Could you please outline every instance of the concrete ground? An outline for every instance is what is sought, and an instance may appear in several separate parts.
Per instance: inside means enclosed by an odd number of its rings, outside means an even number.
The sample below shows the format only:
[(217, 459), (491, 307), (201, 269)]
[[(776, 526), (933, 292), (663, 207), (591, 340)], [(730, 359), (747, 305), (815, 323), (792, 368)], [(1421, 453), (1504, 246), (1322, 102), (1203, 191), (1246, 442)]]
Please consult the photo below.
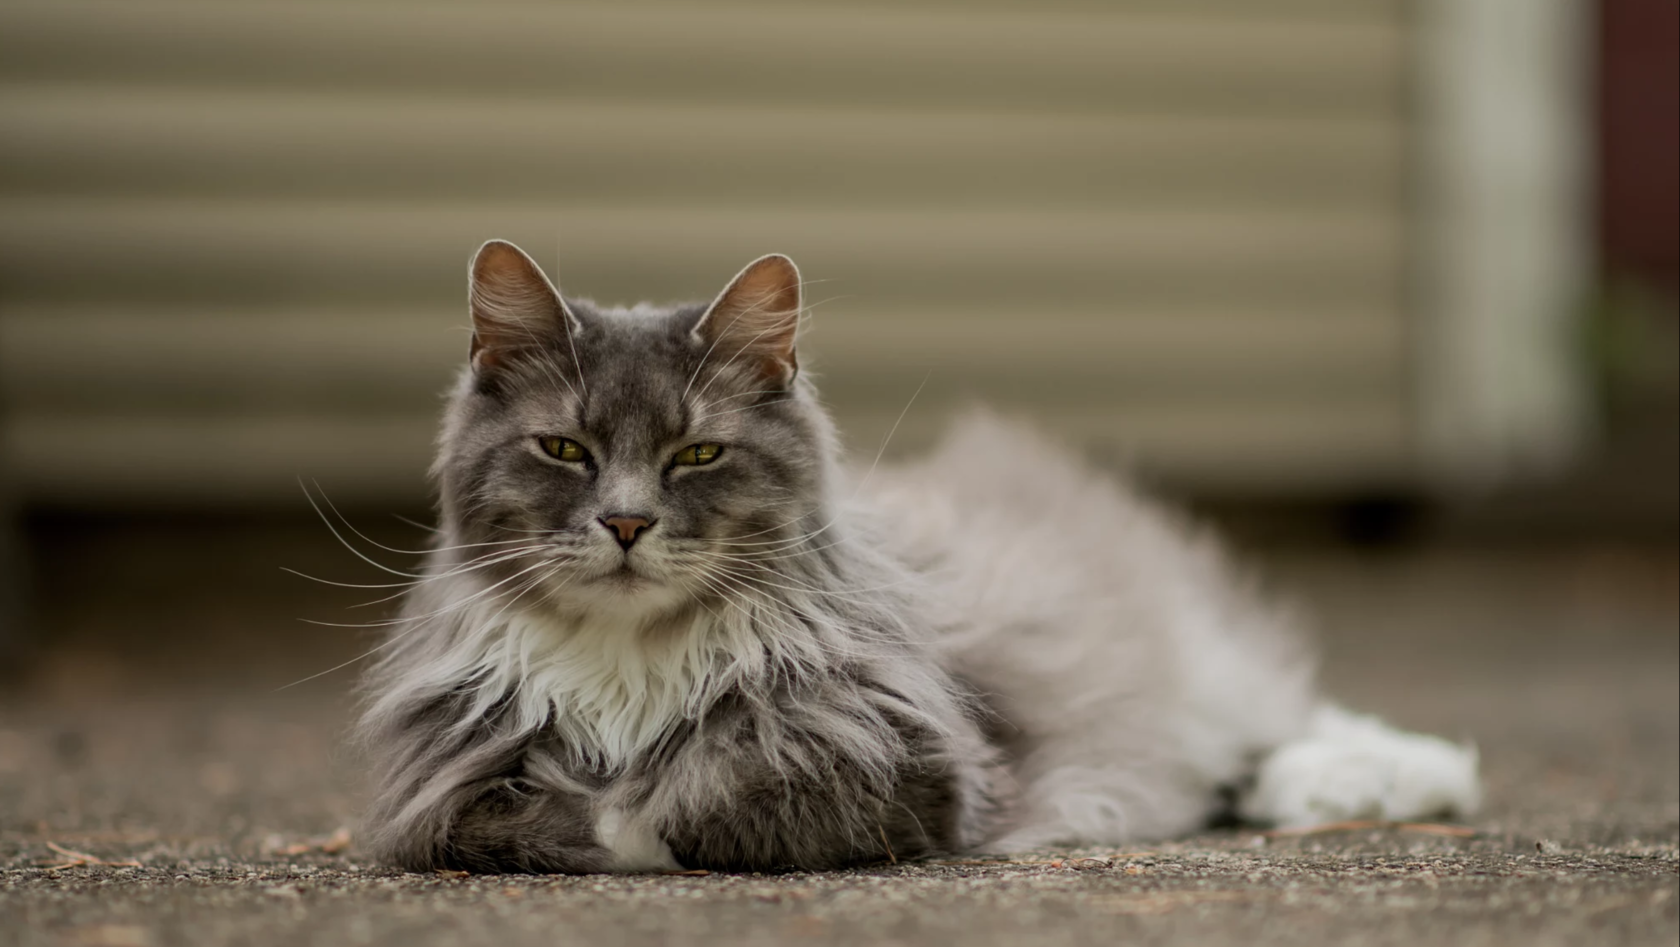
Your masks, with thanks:
[(335, 741), (347, 717), (345, 669), (279, 692), (276, 688), (354, 656), (362, 645), (352, 633), (297, 624), (296, 617), (336, 620), (346, 599), (274, 573), (276, 563), (371, 582), (310, 540), (283, 534), (266, 543), (217, 549), (173, 531), (206, 565), (185, 573), (165, 543), (142, 535), (44, 550), (40, 621), (50, 646), (0, 697), (0, 944), (703, 944), (1083, 943), (1290, 944), (1666, 944), (1680, 940), (1680, 672), (1676, 558), (1672, 549), (1441, 550), (1370, 557), (1334, 549), (1273, 552), (1265, 563), (1272, 582), (1323, 618), (1328, 686), (1345, 701), (1414, 728), (1475, 739), (1484, 757), (1488, 804), (1460, 836), (1408, 828), (1367, 828), (1279, 838), (1243, 829), (1114, 850), (1049, 852), (1015, 861), (954, 860), (821, 874), (618, 877), (454, 877), (400, 874), (366, 862), (353, 846), (358, 764)]

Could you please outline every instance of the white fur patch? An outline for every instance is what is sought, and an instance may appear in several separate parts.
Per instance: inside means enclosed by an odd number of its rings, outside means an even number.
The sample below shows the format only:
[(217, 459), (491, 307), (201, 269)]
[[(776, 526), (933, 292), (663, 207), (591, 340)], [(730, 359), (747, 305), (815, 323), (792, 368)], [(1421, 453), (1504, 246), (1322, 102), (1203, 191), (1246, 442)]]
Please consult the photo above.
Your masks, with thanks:
[(1405, 732), (1387, 726), (1375, 717), (1357, 715), (1327, 705), (1316, 712), (1306, 737), (1284, 744), (1267, 758), (1259, 769), (1257, 785), (1243, 803), (1243, 815), (1291, 829), (1351, 819), (1407, 820), (1447, 813), (1467, 816), (1478, 808), (1481, 794), (1477, 774), (1478, 754), (1473, 747), (1457, 745), (1436, 737)]
[(575, 623), (526, 612), (510, 613), (479, 628), (470, 648), (451, 655), (467, 666), (443, 672), (450, 677), (475, 681), (483, 708), (466, 718), (470, 723), (505, 693), (515, 695), (515, 727), (524, 732), (552, 726), (572, 751), (592, 762), (618, 768), (652, 747), (682, 719), (695, 717), (720, 691), (738, 681), (762, 673), (768, 658), (746, 626), (718, 621), (702, 610), (685, 626), (648, 630), (640, 620), (621, 623), (598, 617)]
[(664, 871), (682, 869), (667, 845), (650, 826), (616, 809), (608, 809), (598, 816), (596, 824), (597, 842), (613, 854), (612, 870), (621, 872)]

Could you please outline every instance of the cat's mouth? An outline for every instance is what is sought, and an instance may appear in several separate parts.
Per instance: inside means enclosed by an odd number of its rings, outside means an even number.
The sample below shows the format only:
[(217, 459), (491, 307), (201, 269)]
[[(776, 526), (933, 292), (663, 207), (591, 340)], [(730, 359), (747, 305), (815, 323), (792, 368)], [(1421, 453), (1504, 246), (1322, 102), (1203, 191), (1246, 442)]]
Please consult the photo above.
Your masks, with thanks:
[(639, 547), (633, 550), (622, 552), (614, 547), (609, 555), (605, 550), (598, 550), (585, 561), (578, 562), (569, 582), (572, 593), (586, 598), (625, 604), (627, 599), (663, 601), (679, 593), (682, 586), (679, 575), (674, 573), (666, 559), (658, 550), (645, 551)]
[(599, 585), (604, 585), (619, 591), (630, 592), (639, 590), (654, 584), (654, 579), (633, 564), (627, 555), (614, 566), (594, 577), (592, 583)]
[(587, 603), (588, 607), (611, 610), (620, 615), (663, 612), (679, 606), (691, 595), (680, 579), (663, 572), (657, 562), (639, 562), (627, 557), (610, 564), (604, 563), (589, 576), (579, 576), (568, 596), (574, 603)]

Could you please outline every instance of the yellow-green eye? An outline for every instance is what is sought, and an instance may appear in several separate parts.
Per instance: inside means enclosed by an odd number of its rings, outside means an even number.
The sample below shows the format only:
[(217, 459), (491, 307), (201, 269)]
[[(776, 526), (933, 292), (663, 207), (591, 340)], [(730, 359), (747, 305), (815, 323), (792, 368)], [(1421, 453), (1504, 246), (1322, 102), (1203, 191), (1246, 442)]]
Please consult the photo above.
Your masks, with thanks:
[(543, 436), (538, 438), (540, 445), (545, 453), (559, 460), (569, 462), (585, 462), (589, 457), (587, 450), (577, 442), (566, 438), (555, 436)]
[(697, 444), (688, 447), (678, 452), (673, 459), (673, 464), (695, 466), (708, 464), (717, 459), (722, 449), (720, 445), (712, 444)]

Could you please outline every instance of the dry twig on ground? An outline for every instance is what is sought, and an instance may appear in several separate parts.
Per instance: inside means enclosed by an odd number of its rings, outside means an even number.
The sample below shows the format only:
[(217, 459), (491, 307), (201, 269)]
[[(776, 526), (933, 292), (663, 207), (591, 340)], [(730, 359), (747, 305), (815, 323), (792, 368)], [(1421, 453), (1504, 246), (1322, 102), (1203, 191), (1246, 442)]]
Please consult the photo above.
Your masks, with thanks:
[(110, 861), (91, 854), (66, 848), (48, 840), (45, 844), (54, 852), (63, 857), (64, 861), (43, 865), (46, 870), (59, 870), (64, 868), (94, 866), (121, 867), (141, 867), (140, 863), (133, 861)]
[(275, 848), (274, 854), (285, 856), (293, 856), (315, 852), (327, 854), (335, 854), (345, 851), (350, 846), (351, 838), (348, 828), (341, 827), (329, 836)]

